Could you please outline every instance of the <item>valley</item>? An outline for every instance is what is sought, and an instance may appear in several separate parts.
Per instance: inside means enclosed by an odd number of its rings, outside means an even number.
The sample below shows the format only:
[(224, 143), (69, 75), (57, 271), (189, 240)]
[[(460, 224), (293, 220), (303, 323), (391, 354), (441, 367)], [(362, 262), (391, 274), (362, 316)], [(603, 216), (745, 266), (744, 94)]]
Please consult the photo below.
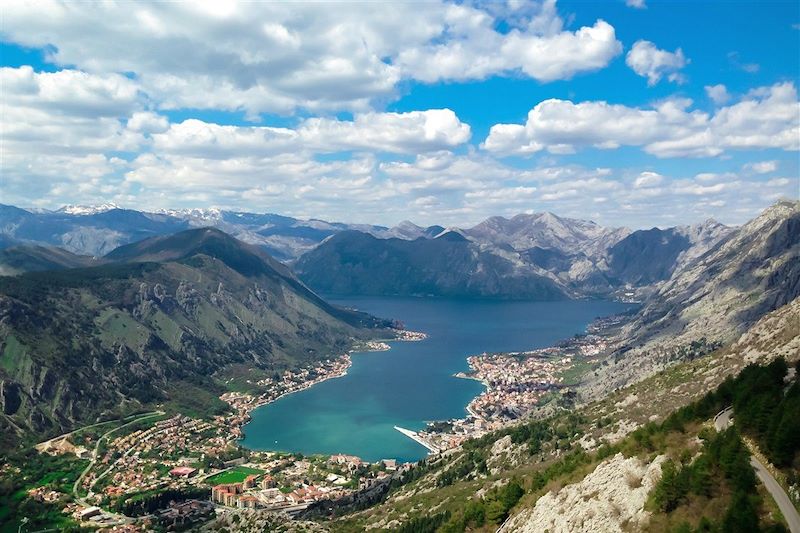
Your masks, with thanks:
[[(648, 236), (571, 222), (573, 239), (553, 231), (554, 217), (524, 218), (541, 241), (522, 236), (505, 220), (495, 219), (481, 231), (442, 231), (411, 240), (337, 233), (293, 263), (302, 277), (264, 252), (215, 229), (193, 229), (130, 243), (96, 259), (48, 248), (10, 247), (2, 253), (7, 276), (0, 278), (3, 332), (2, 387), (5, 463), (1, 474), (17, 491), (4, 497), (9, 509), (38, 516), (38, 525), (67, 524), (135, 531), (185, 522), (212, 528), (232, 520), (273, 520), (276, 527), (348, 531), (434, 527), (447, 531), (479, 530), (532, 531), (576, 520), (568, 508), (599, 528), (613, 530), (624, 522), (666, 530), (682, 521), (696, 525), (729, 507), (731, 485), (713, 446), (734, 446), (739, 437), (727, 433), (717, 442), (704, 433), (706, 413), (724, 400), (701, 399), (713, 387), (725, 387), (748, 364), (797, 359), (800, 326), (797, 299), (800, 214), (797, 203), (782, 202), (738, 229), (709, 225), (703, 230), (658, 234), (648, 262), (620, 263), (625, 247), (641, 248)], [(667, 467), (689, 454), (709, 454), (708, 492), (684, 492), (677, 505), (660, 503)], [(321, 276), (351, 263), (357, 257), (364, 276), (392, 284), (394, 268), (411, 284), (418, 274), (401, 266), (401, 257), (414, 258), (422, 285), (352, 285), (324, 299), (308, 287), (323, 284)], [(508, 271), (479, 239), (491, 238), (503, 247), (524, 246), (532, 263)], [(761, 524), (780, 523), (765, 492), (745, 510)], [(559, 260), (578, 266), (590, 256), (602, 278), (566, 276)], [(796, 491), (796, 474), (791, 460), (774, 471), (790, 498)], [(620, 467), (641, 480), (626, 488), (609, 486), (609, 472)], [(325, 250), (353, 236), (362, 244), (346, 253)], [(758, 430), (746, 429), (745, 443), (759, 454)], [(585, 498), (611, 490), (609, 507)], [(67, 433), (32, 450), (34, 438)], [(470, 271), (467, 280), (438, 275)], [(702, 443), (681, 447), (684, 434)], [(355, 283), (360, 277), (345, 269), (341, 275)], [(565, 505), (561, 519), (546, 510)]]
[(800, 533), (800, 12), (798, 0), (643, 0), (163, 1), (3, 0), (0, 4), (0, 533)]

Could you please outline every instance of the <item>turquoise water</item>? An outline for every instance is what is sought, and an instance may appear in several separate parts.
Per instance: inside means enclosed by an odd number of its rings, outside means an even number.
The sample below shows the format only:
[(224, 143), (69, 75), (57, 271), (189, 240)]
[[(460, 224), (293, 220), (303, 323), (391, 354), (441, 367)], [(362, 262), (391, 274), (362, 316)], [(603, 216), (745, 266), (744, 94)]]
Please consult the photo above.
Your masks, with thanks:
[(361, 298), (331, 299), (332, 303), (357, 308), (377, 316), (400, 319), (408, 329), (428, 333), (428, 339), (420, 342), (394, 342), (390, 351), (352, 354), (353, 364), (345, 377), (332, 379), (259, 408), (252, 413), (252, 421), (245, 426), (244, 446), (251, 449), (330, 454), (340, 453), (356, 455), (368, 461), (390, 458), (414, 462), (428, 453), (423, 447), (393, 429), (395, 425), (415, 430), (422, 429), (427, 421), (464, 417), (466, 404), (484, 389), (479, 382), (452, 377), (455, 372), (467, 370), (466, 356), (486, 352), (517, 351), (544, 347), (583, 331), (593, 319), (623, 311), (631, 305), (605, 301), (510, 302), (413, 298)]

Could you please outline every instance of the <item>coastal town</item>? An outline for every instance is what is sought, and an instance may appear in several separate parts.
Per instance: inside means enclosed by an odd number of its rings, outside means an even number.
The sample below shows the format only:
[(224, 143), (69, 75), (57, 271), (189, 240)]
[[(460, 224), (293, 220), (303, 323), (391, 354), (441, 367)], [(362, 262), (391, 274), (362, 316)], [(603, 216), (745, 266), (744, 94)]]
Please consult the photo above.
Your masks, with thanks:
[[(390, 458), (370, 463), (352, 455), (337, 454), (332, 456), (248, 450), (237, 444), (253, 410), (328, 379), (344, 376), (353, 362), (349, 353), (304, 367), (246, 382), (249, 391), (229, 391), (219, 397), (230, 407), (225, 413), (203, 418), (161, 412), (145, 413), (108, 430), (77, 431), (39, 445), (40, 453), (72, 456), (88, 464), (71, 489), (61, 492), (43, 487), (32, 489), (29, 497), (56, 505), (63, 503), (63, 512), (78, 523), (132, 532), (154, 528), (182, 530), (234, 509), (257, 509), (297, 515), (318, 502), (338, 500), (387, 480), (413, 466)], [(606, 348), (607, 338), (604, 333), (622, 320), (613, 318), (592, 324), (585, 335), (575, 337), (556, 346), (523, 352), (482, 354), (468, 357), (469, 372), (458, 373), (456, 377), (479, 380), (487, 388), (468, 404), (466, 418), (430, 423), (422, 432), (394, 427), (435, 454), (459, 446), (466, 440), (506, 426), (529, 414), (533, 409), (569, 389), (569, 372), (579, 365), (588, 365)], [(383, 351), (391, 348), (385, 341), (369, 341), (358, 346), (354, 352)], [(397, 332), (399, 340), (416, 341), (426, 338), (421, 332)]]
[[(241, 383), (249, 392), (226, 392), (219, 397), (229, 407), (224, 413), (202, 418), (156, 411), (132, 416), (122, 420), (95, 424), (40, 443), (36, 448), (42, 455), (70, 458), (77, 466), (88, 463), (72, 485), (55, 490), (47, 486), (31, 488), (27, 495), (30, 499), (58, 507), (76, 523), (91, 527), (111, 528), (115, 531), (181, 530), (209, 520), (229, 509), (255, 509), (292, 514), (300, 512), (316, 502), (337, 499), (385, 481), (394, 473), (410, 467), (391, 457), (371, 463), (352, 455), (315, 456), (269, 451), (259, 452), (242, 448), (238, 442), (252, 410), (324, 381), (344, 376), (352, 363), (351, 352), (375, 352), (390, 350), (390, 345), (383, 341), (367, 341), (355, 345), (349, 353), (304, 367)], [(427, 338), (424, 333), (396, 330), (394, 341), (418, 341)]]
[(597, 319), (588, 326), (586, 334), (573, 337), (550, 347), (523, 352), (485, 353), (466, 358), (471, 371), (456, 373), (456, 377), (480, 381), (486, 388), (466, 406), (467, 417), (445, 421), (430, 422), (421, 432), (395, 428), (427, 448), (433, 454), (459, 446), (466, 440), (480, 437), (489, 432), (504, 428), (529, 415), (535, 409), (548, 401), (569, 393), (570, 387), (581, 374), (591, 368), (609, 348), (610, 334), (627, 321), (626, 315), (622, 314)]

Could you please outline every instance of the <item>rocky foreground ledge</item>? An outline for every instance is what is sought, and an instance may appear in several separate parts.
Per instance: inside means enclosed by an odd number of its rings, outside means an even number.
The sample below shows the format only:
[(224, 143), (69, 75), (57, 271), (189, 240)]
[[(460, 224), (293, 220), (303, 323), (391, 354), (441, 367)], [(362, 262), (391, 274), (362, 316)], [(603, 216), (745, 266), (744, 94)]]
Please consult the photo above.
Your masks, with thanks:
[(566, 486), (557, 492), (550, 492), (539, 499), (534, 507), (513, 517), (500, 528), (499, 533), (538, 533), (544, 531), (591, 531), (618, 532), (645, 529), (651, 514), (643, 509), (648, 495), (661, 478), (661, 466), (666, 456), (657, 456), (651, 464), (634, 457), (628, 459), (619, 453), (613, 457), (599, 464), (594, 471), (579, 482)]

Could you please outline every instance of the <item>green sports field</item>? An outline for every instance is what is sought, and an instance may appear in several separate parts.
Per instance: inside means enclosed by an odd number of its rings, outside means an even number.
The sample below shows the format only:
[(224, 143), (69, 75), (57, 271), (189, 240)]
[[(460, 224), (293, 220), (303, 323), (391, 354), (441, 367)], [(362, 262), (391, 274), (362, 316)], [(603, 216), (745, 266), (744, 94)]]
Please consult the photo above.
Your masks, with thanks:
[(215, 475), (207, 479), (206, 482), (212, 485), (235, 483), (241, 482), (248, 476), (253, 474), (258, 475), (263, 474), (264, 470), (241, 466), (237, 466)]

